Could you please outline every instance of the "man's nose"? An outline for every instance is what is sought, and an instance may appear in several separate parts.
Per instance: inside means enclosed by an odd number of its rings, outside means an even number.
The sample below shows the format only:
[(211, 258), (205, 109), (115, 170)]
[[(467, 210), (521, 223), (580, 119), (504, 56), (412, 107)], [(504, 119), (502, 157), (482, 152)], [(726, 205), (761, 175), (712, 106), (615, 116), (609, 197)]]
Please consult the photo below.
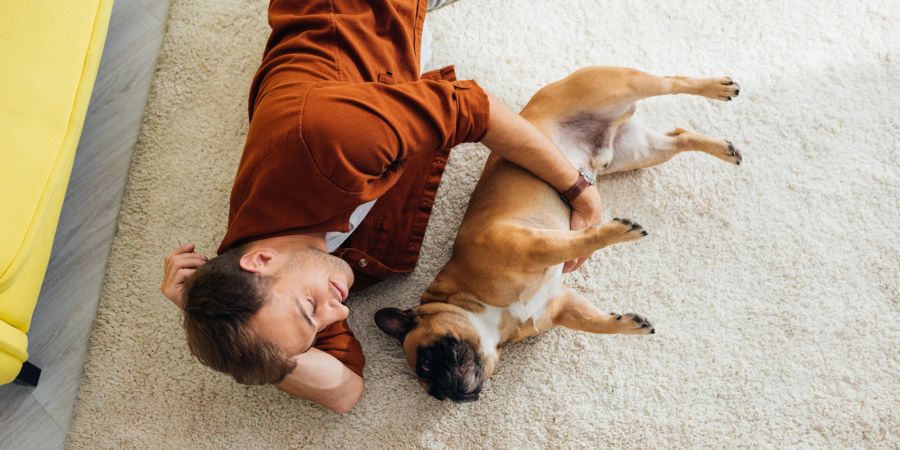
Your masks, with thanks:
[(339, 299), (335, 298), (327, 301), (328, 316), (333, 318), (333, 322), (337, 321), (342, 320), (348, 316), (348, 310), (345, 306), (341, 304)]

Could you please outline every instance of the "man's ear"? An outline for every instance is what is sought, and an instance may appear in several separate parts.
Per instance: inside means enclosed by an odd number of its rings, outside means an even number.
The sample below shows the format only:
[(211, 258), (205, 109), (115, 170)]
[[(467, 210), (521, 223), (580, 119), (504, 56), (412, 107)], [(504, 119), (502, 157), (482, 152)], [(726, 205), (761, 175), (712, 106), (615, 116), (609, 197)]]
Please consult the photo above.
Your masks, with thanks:
[(409, 331), (413, 326), (415, 321), (414, 316), (405, 311), (392, 307), (390, 308), (384, 308), (376, 312), (375, 317), (375, 321), (378, 327), (384, 332), (402, 342)]
[(272, 263), (277, 253), (275, 250), (267, 248), (261, 248), (248, 251), (240, 258), (240, 267), (245, 271), (267, 275), (274, 271), (274, 268)]

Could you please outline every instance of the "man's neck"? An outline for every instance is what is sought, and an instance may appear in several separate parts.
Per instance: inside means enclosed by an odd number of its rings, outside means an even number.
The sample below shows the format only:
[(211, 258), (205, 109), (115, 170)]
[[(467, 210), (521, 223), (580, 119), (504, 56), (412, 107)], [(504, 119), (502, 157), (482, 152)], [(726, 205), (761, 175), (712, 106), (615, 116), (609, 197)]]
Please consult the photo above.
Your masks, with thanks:
[(327, 253), (327, 249), (325, 239), (325, 232), (315, 233), (294, 234), (261, 239), (253, 241), (248, 244), (251, 249), (262, 247), (278, 248), (288, 250), (292, 250), (313, 249), (322, 251)]

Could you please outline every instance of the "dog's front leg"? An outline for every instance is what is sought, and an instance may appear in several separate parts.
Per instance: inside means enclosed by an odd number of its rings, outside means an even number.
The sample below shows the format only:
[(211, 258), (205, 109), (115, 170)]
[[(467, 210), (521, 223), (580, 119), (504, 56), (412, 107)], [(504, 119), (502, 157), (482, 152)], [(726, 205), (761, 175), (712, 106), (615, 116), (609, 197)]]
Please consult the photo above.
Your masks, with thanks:
[(628, 219), (616, 219), (601, 225), (595, 225), (582, 230), (541, 229), (518, 225), (504, 228), (503, 239), (516, 256), (516, 260), (523, 262), (530, 269), (539, 269), (554, 266), (577, 258), (590, 256), (593, 252), (609, 245), (636, 240), (646, 236), (647, 232), (638, 224)]
[(560, 326), (575, 330), (603, 334), (655, 334), (655, 329), (645, 318), (633, 313), (621, 314), (604, 312), (600, 310), (588, 300), (571, 288), (565, 287), (558, 295), (551, 300), (548, 309), (553, 325)]

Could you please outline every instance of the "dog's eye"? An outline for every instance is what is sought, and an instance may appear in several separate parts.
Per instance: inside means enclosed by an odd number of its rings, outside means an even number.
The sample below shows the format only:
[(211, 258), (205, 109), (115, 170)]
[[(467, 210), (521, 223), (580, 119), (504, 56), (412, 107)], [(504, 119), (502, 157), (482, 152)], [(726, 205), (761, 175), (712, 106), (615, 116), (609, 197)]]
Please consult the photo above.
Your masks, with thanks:
[(423, 359), (420, 363), (420, 367), (422, 371), (427, 372), (430, 370), (430, 361)]

